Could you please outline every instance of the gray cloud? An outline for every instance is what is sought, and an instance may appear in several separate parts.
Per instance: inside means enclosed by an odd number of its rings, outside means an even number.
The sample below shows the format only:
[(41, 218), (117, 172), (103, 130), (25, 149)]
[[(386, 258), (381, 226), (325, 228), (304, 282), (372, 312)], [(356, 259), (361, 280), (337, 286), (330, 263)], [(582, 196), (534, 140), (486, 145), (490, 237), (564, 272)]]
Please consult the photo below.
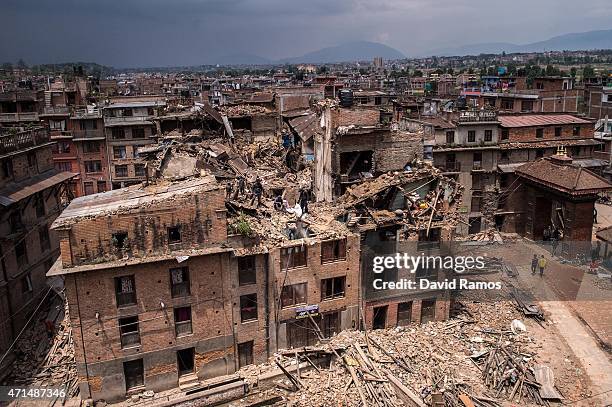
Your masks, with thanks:
[(409, 55), (417, 55), (434, 48), (483, 42), (532, 42), (565, 33), (611, 28), (612, 4), (609, 0), (586, 0), (578, 3), (573, 0), (515, 0), (510, 7), (501, 7), (487, 0), (176, 0), (3, 0), (0, 6), (0, 60), (14, 61), (23, 57), (28, 63), (91, 61), (114, 66), (161, 66), (211, 63), (223, 55), (247, 53), (273, 59), (298, 55), (323, 47), (355, 40), (366, 40), (383, 42)]

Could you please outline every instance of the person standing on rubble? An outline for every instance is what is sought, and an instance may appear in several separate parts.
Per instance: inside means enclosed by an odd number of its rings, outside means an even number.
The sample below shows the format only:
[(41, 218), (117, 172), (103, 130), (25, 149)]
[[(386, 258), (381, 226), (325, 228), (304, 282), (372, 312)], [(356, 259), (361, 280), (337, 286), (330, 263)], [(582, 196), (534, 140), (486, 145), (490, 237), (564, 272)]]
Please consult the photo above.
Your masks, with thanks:
[(277, 195), (274, 201), (274, 209), (278, 211), (281, 211), (283, 208), (283, 200), (282, 195)]
[(238, 183), (238, 184), (234, 192), (234, 200), (237, 200), (239, 196), (244, 196), (245, 182), (244, 178), (242, 175), (238, 175), (237, 179)]
[(226, 199), (230, 199), (232, 195), (233, 188), (233, 184), (231, 182), (227, 182), (226, 187)]
[(257, 200), (257, 206), (258, 208), (261, 204), (261, 197), (263, 193), (263, 187), (260, 179), (258, 175), (255, 181), (255, 182), (253, 186), (253, 197), (251, 201), (251, 205), (253, 205), (254, 201)]
[(540, 260), (539, 258), (538, 265), (539, 269), (540, 277), (543, 277), (544, 269), (545, 269), (547, 264), (547, 260), (545, 259), (544, 255), (541, 255)]
[(308, 213), (309, 192), (309, 191), (304, 189), (300, 189), (299, 198), (299, 202), (302, 209), (303, 213)]

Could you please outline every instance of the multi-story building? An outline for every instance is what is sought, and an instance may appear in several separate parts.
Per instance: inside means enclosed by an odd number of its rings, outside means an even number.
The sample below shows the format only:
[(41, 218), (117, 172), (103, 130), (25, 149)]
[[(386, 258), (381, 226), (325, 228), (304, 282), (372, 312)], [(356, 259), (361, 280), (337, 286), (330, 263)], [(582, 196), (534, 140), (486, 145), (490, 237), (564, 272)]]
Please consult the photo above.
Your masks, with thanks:
[(612, 122), (612, 87), (608, 86), (591, 86), (586, 88), (585, 92), (586, 114), (589, 117), (601, 120), (605, 119), (607, 115)]
[(44, 99), (44, 92), (32, 90), (17, 90), (15, 91), (9, 91), (0, 93), (0, 123), (4, 126), (21, 126), (25, 124), (35, 124), (39, 122), (39, 114), (42, 108), (42, 104)]
[(247, 364), (264, 362), (278, 347), (297, 347), (314, 343), (316, 330), (326, 337), (358, 324), (359, 260), (359, 237), (345, 229), (336, 229), (334, 236), (310, 238), (295, 233), (281, 242), (265, 240), (267, 236), (228, 235), (224, 188), (210, 176), (176, 183), (144, 186), (138, 185), (75, 199), (54, 223), (53, 229), (59, 236), (62, 256), (48, 276), (64, 275), (67, 298), (74, 330), (75, 352), (83, 397), (110, 400), (120, 399), (145, 389), (157, 391), (178, 386), (184, 390), (199, 385), (199, 381), (230, 373)]
[(535, 78), (531, 87), (527, 88), (525, 78), (514, 78), (515, 82), (504, 85), (503, 78), (496, 78), (498, 86), (492, 87), (489, 82), (485, 82), (481, 88), (476, 90), (472, 89), (463, 91), (462, 96), (466, 98), (467, 104), (473, 107), (485, 107), (494, 108), (500, 112), (515, 113), (555, 113), (564, 112), (577, 113), (580, 107), (580, 103), (583, 96), (581, 89), (574, 88), (574, 78), (558, 77), (549, 77)]
[(457, 226), (460, 233), (475, 233), (481, 230), (481, 219), (487, 195), (491, 193), (494, 185), (496, 168), (497, 145), (499, 140), (499, 124), (497, 113), (491, 110), (461, 112), (459, 116), (452, 122), (452, 126), (437, 125), (433, 130), (434, 138), (433, 158), (435, 166), (441, 169), (445, 175), (455, 178), (464, 186), (462, 202), (464, 211), (467, 215), (467, 222)]
[(161, 108), (165, 107), (166, 103), (162, 97), (117, 98), (103, 108), (106, 143), (109, 165), (109, 173), (113, 189), (135, 184), (144, 181), (147, 176), (144, 160), (138, 156), (138, 148), (149, 145), (155, 142), (157, 138), (157, 127), (153, 119), (158, 116)]
[[(458, 233), (476, 233), (483, 229), (501, 226), (504, 222), (504, 213), (498, 207), (507, 197), (509, 184), (508, 175), (521, 164), (543, 157), (555, 154), (558, 148), (563, 146), (572, 157), (575, 163), (599, 172), (606, 163), (600, 159), (594, 159), (596, 146), (600, 144), (594, 137), (594, 126), (592, 121), (568, 114), (498, 114), (491, 110), (461, 112), (457, 119), (451, 120), (452, 124), (440, 125), (440, 120), (432, 121), (429, 132), (434, 134), (434, 146), (433, 151), (434, 165), (439, 168), (448, 176), (455, 177), (465, 188), (463, 194), (463, 211), (467, 216), (466, 222), (458, 227)], [(427, 130), (427, 121), (404, 119), (405, 121), (418, 123)]]
[[(34, 309), (51, 290), (47, 284), (45, 274), (51, 267), (59, 253), (59, 245), (54, 231), (49, 232), (49, 226), (72, 197), (66, 183), (77, 174), (57, 171), (53, 164), (51, 147), (54, 143), (45, 128), (25, 130), (11, 129), (0, 129), (0, 271), (0, 319), (2, 326), (0, 330), (0, 351), (4, 354), (23, 327)], [(10, 361), (10, 357), (3, 362)]]
[(419, 134), (398, 130), (391, 130), (391, 113), (383, 115), (380, 109), (374, 107), (354, 106), (348, 108), (328, 105), (322, 112), (320, 122), (325, 124), (322, 130), (323, 136), (314, 139), (314, 171), (316, 182), (314, 188), (316, 201), (332, 201), (334, 197), (342, 195), (350, 185), (357, 183), (366, 178), (389, 171), (402, 170), (416, 159), (423, 157), (423, 147), (422, 138)]
[(77, 158), (77, 170), (79, 173), (79, 182), (77, 186), (77, 196), (87, 195), (95, 193), (104, 192), (110, 189), (110, 176), (108, 155), (102, 111), (99, 107), (91, 105), (87, 106), (79, 106), (72, 111), (69, 121), (70, 125), (73, 144)]

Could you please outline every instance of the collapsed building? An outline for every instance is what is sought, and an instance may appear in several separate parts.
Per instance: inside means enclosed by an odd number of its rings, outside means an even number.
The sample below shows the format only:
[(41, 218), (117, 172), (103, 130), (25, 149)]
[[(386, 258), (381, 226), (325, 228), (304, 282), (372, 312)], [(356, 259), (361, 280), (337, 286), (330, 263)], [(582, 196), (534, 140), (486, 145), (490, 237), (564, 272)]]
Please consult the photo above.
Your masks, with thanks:
[[(317, 200), (315, 191), (322, 189), (315, 169), (293, 146), (273, 141), (276, 134), (267, 132), (262, 138), (234, 128), (231, 111), (222, 110), (220, 123), (211, 111), (208, 118), (217, 124), (214, 131), (171, 132), (158, 137), (158, 143), (140, 151), (150, 177), (140, 185), (75, 199), (52, 226), (60, 238), (61, 258), (47, 275), (64, 276), (82, 398), (117, 400), (145, 390), (159, 391), (179, 386), (182, 392), (200, 388), (205, 381), (220, 376), (219, 381), (245, 365), (264, 362), (275, 350), (312, 345), (343, 330), (364, 326), (379, 327), (399, 323), (446, 319), (450, 310), (448, 292), (434, 289), (412, 299), (392, 293), (381, 295), (369, 289), (371, 270), (363, 264), (382, 241), (395, 243), (380, 250), (400, 250), (400, 242), (414, 242), (440, 253), (442, 240), (450, 238), (458, 217), (455, 211), (461, 195), (461, 186), (419, 159), (419, 143), (408, 156), (387, 139), (398, 136), (406, 147), (420, 135), (404, 133), (400, 137), (387, 127), (374, 126), (358, 148), (374, 152), (374, 164), (344, 187), (336, 183), (334, 200)], [(321, 137), (328, 128), (320, 126), (321, 118), (336, 108), (330, 105), (317, 119), (318, 129), (312, 128), (313, 137)], [(338, 164), (342, 153), (356, 147), (341, 146), (345, 135), (339, 134), (340, 149), (333, 149)], [(441, 278), (429, 273), (408, 278)], [(386, 143), (390, 143), (384, 155), (378, 153)], [(383, 321), (380, 316), (382, 305), (387, 307)]]
[(343, 107), (330, 103), (323, 103), (318, 106), (320, 110), (320, 127), (324, 130), (314, 136), (314, 157), (315, 165), (313, 171), (315, 200), (330, 202), (344, 193), (349, 186), (369, 177), (375, 176), (388, 171), (401, 170), (408, 167), (417, 159), (423, 156), (423, 142), (421, 134), (392, 129), (390, 124), (378, 108), (353, 106)]

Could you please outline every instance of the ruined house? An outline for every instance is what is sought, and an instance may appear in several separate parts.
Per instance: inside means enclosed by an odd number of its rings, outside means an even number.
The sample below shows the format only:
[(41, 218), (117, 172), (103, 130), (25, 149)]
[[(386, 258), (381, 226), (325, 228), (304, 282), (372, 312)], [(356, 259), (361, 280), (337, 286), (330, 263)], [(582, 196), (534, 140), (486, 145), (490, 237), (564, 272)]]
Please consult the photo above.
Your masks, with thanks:
[(423, 142), (421, 134), (392, 130), (390, 123), (383, 120), (379, 109), (356, 107), (344, 108), (331, 103), (320, 105), (320, 126), (323, 131), (314, 138), (314, 156), (315, 166), (313, 171), (315, 200), (331, 202), (336, 197), (340, 196), (348, 187), (365, 179), (388, 171), (401, 170), (423, 156)]

